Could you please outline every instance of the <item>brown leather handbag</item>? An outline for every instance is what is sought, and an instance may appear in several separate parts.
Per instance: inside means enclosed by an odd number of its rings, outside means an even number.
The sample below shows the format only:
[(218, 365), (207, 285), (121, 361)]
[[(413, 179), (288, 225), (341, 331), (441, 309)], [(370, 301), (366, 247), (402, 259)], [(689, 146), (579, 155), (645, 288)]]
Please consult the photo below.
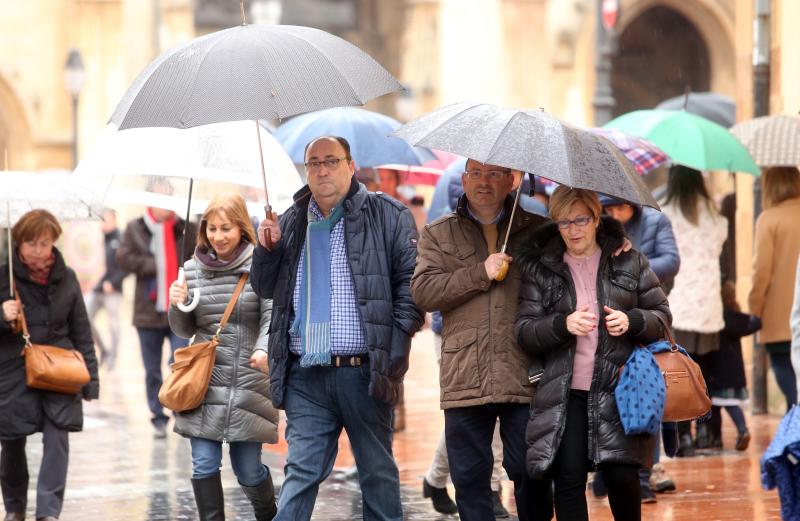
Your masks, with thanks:
[(697, 363), (679, 350), (676, 344), (668, 326), (662, 322), (663, 329), (667, 340), (671, 347), (669, 351), (654, 353), (654, 357), (663, 375), (666, 387), (666, 395), (664, 411), (662, 421), (671, 422), (690, 420), (703, 416), (711, 409), (711, 401), (708, 394), (705, 380)]
[(25, 357), (26, 381), (28, 387), (68, 394), (79, 394), (83, 387), (90, 382), (90, 375), (83, 357), (79, 351), (73, 349), (41, 344), (33, 344), (30, 340), (30, 336), (24, 314), (21, 305), (19, 315), (25, 346), (21, 354)]
[(175, 351), (170, 375), (164, 381), (159, 391), (158, 397), (161, 404), (165, 407), (176, 412), (182, 412), (194, 409), (201, 405), (207, 391), (215, 361), (216, 346), (218, 345), (220, 332), (224, 329), (247, 279), (248, 273), (243, 273), (240, 278), (233, 295), (226, 308), (220, 323), (213, 337), (207, 341), (193, 344)]

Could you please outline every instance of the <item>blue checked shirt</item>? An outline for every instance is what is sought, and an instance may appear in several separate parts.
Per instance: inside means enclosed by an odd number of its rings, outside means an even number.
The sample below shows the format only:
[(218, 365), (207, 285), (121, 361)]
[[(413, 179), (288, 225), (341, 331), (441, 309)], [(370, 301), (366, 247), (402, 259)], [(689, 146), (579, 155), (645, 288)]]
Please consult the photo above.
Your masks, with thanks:
[[(347, 260), (344, 233), (344, 216), (334, 227), (330, 235), (331, 255), (330, 275), (331, 279), (331, 354), (348, 356), (368, 353), (365, 343), (353, 280)], [(295, 310), (299, 303), (305, 259), (305, 245), (303, 245), (296, 275), (290, 318), (290, 323), (294, 322)], [(290, 352), (301, 355), (301, 345), (300, 336), (290, 334)], [(308, 209), (321, 219), (323, 215), (312, 197)]]

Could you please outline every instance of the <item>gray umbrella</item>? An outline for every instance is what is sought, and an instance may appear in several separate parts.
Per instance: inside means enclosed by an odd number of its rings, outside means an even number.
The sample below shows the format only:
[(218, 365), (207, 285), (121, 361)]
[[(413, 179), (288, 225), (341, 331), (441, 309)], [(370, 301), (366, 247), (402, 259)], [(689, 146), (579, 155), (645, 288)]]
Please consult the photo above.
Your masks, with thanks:
[(660, 208), (630, 162), (618, 148), (605, 138), (567, 124), (541, 111), (529, 111), (478, 103), (460, 103), (443, 107), (410, 122), (393, 133), (412, 144), (446, 151), (486, 163), (524, 171), (568, 186), (596, 191), (637, 204)]
[(711, 92), (689, 92), (689, 93), (662, 101), (654, 108), (668, 110), (683, 110), (710, 120), (726, 128), (730, 128), (736, 121), (736, 108), (734, 100), (727, 96)]
[(800, 117), (785, 115), (775, 115), (756, 118), (742, 122), (729, 129), (747, 148), (757, 165), (763, 168), (777, 166), (795, 166), (800, 165)]
[(158, 57), (139, 75), (121, 100), (110, 119), (120, 130), (137, 127), (168, 127), (187, 128), (206, 124), (240, 120), (279, 119), (298, 114), (337, 106), (360, 105), (373, 98), (402, 89), (401, 84), (371, 57), (347, 41), (321, 30), (298, 26), (241, 25), (197, 38)]

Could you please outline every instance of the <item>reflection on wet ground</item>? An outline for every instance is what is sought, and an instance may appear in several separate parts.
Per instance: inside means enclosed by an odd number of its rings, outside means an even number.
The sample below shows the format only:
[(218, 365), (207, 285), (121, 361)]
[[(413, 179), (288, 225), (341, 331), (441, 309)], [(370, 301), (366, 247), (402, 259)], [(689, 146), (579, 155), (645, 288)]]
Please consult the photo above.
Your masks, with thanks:
[[(70, 435), (71, 457), (65, 504), (61, 519), (89, 521), (196, 520), (197, 516), (190, 481), (191, 461), (188, 441), (172, 433), (165, 439), (154, 440), (144, 396), (143, 375), (135, 333), (131, 329), (122, 348), (121, 362), (113, 373), (102, 372), (102, 400), (85, 405), (85, 432)], [(776, 491), (763, 491), (760, 486), (758, 461), (780, 419), (775, 416), (747, 417), (754, 440), (745, 454), (730, 450), (697, 458), (670, 460), (663, 463), (678, 484), (678, 493), (658, 496), (658, 503), (643, 505), (643, 520), (713, 519), (726, 521), (780, 519)], [(457, 516), (438, 515), (421, 493), (421, 481), (430, 461), (443, 425), (443, 419), (438, 407), (438, 374), (429, 330), (415, 337), (409, 374), (406, 380), (406, 429), (396, 434), (394, 448), (400, 469), (405, 518), (411, 520), (454, 520)], [(347, 471), (353, 462), (347, 442), (343, 437), (334, 473), (322, 486), (314, 515), (314, 520), (349, 520), (362, 518), (359, 484)], [(225, 490), (227, 520), (253, 520), (252, 510), (233, 476), (226, 453), (223, 463), (223, 485)], [(28, 445), (31, 478), (28, 519), (34, 519), (35, 483), (41, 449), (40, 436), (33, 436)], [(263, 460), (272, 470), (276, 485), (282, 483), (285, 442), (265, 447)], [(591, 520), (611, 520), (607, 499), (588, 499)], [(502, 500), (510, 511), (515, 512), (511, 483), (505, 481)], [(725, 418), (723, 440), (729, 449), (736, 433)]]

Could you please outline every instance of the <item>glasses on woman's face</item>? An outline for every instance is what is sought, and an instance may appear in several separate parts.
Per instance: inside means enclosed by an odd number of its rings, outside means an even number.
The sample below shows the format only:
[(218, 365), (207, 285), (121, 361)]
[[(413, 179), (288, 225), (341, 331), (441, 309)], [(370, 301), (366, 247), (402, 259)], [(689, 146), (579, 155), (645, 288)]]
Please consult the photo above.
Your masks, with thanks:
[(339, 163), (346, 160), (346, 158), (331, 158), (323, 160), (318, 161), (316, 160), (312, 160), (305, 163), (305, 167), (310, 171), (316, 171), (320, 170), (323, 165), (327, 170), (332, 170), (338, 167)]
[(572, 223), (578, 227), (584, 227), (593, 221), (591, 216), (582, 215), (575, 218), (571, 220), (567, 219), (557, 220), (556, 223), (560, 229), (568, 229)]
[(491, 181), (498, 181), (506, 178), (510, 174), (510, 170), (489, 170), (487, 171), (475, 170), (464, 171), (464, 175), (467, 179), (474, 180), (478, 180), (482, 178)]

